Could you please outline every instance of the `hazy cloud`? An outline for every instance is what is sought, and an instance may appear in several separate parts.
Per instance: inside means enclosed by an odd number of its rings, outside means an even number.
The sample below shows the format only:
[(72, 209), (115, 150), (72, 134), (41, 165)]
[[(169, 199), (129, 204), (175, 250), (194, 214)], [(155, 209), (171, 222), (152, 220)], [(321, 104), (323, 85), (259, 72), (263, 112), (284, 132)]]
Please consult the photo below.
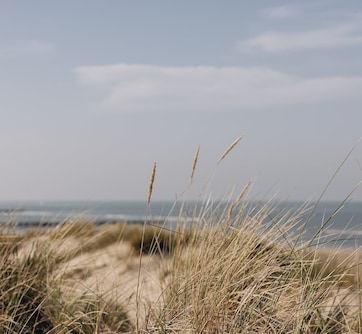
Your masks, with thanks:
[(308, 49), (314, 49), (333, 48), (350, 46), (362, 44), (362, 30), (360, 25), (355, 24), (345, 24), (334, 27), (304, 31), (288, 32), (277, 32), (271, 31), (262, 33), (254, 37), (239, 43), (239, 49), (242, 51), (250, 51), (256, 49), (266, 52), (275, 53), (293, 50)]
[(274, 19), (282, 19), (291, 17), (295, 16), (299, 12), (296, 7), (294, 7), (286, 5), (284, 5), (280, 6), (271, 8), (268, 8), (264, 10), (264, 15), (269, 18)]
[[(261, 11), (262, 14), (269, 19), (285, 19), (293, 17), (304, 17), (319, 16), (324, 14), (329, 11), (325, 1), (312, 0), (314, 1), (308, 1), (298, 2), (292, 3), (294, 4), (289, 3), (282, 5), (271, 7), (266, 8)], [(340, 10), (337, 15), (340, 17)]]
[(275, 106), (291, 105), (321, 101), (333, 101), (359, 97), (362, 86), (362, 77), (333, 77), (301, 78), (289, 75), (285, 73), (261, 67), (170, 67), (139, 65), (118, 64), (105, 66), (90, 66), (78, 67), (74, 71), (81, 83), (97, 86), (108, 92), (102, 102), (103, 106), (121, 111), (219, 111), (234, 110), (246, 108), (269, 108)]

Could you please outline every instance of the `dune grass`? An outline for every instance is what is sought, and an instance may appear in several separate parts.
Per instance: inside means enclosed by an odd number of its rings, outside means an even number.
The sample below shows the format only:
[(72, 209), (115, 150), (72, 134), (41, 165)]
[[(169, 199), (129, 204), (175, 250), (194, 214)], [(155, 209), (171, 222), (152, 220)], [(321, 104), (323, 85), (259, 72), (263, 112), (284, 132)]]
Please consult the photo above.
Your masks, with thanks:
[[(164, 333), (300, 333), (361, 333), (361, 305), (359, 299), (359, 288), (360, 277), (357, 269), (360, 259), (359, 253), (345, 250), (341, 259), (337, 260), (338, 250), (321, 250), (301, 245), (295, 246), (292, 238), (286, 238), (283, 230), (288, 230), (294, 223), (294, 217), (282, 216), (279, 221), (268, 224), (264, 224), (272, 208), (267, 206), (245, 215), (239, 211), (230, 222), (227, 218), (212, 226), (207, 224), (198, 230), (190, 241), (187, 248), (181, 248), (175, 251), (164, 292), (164, 305), (153, 313), (154, 318), (148, 325), (148, 330)], [(213, 219), (211, 211), (211, 218), (206, 213), (201, 220), (207, 222)]]
[(20, 234), (3, 232), (0, 236), (0, 251), (2, 259), (0, 266), (0, 332), (11, 333), (106, 333), (132, 332), (133, 328), (128, 316), (127, 311), (120, 298), (110, 298), (103, 295), (118, 295), (107, 291), (103, 294), (87, 289), (78, 292), (66, 281), (73, 275), (67, 268), (67, 263), (73, 259), (81, 255), (94, 253), (117, 243), (129, 243), (135, 257), (141, 253), (167, 256), (176, 245), (176, 234), (171, 231), (165, 230), (160, 226), (152, 226), (130, 225), (124, 223), (112, 224), (106, 224), (98, 228), (91, 222), (74, 220), (65, 222), (53, 230), (46, 231), (39, 229)]
[[(92, 223), (80, 221), (66, 222), (54, 230), (28, 233), (21, 235), (1, 233), (0, 248), (2, 259), (0, 270), (0, 327), (7, 333), (109, 333), (132, 332), (155, 333), (362, 333), (360, 293), (361, 274), (360, 269), (361, 253), (357, 250), (338, 250), (295, 244), (295, 238), (287, 233), (300, 220), (300, 214), (281, 214), (271, 222), (269, 218), (274, 208), (269, 204), (256, 208), (250, 208), (241, 197), (221, 210), (211, 205), (205, 205), (198, 217), (194, 217), (193, 231), (170, 231), (160, 226), (117, 224), (106, 224), (98, 228)], [(158, 305), (147, 304), (147, 316), (136, 326), (130, 319), (126, 300), (105, 298), (103, 294), (91, 290), (75, 291), (66, 282), (69, 275), (65, 270), (67, 262), (81, 255), (92, 254), (117, 243), (129, 243), (135, 257), (142, 253), (163, 258), (165, 265), (159, 277), (163, 290)], [(120, 287), (114, 287), (113, 295), (122, 294)]]
[[(274, 207), (269, 203), (253, 207), (247, 204), (248, 183), (236, 199), (221, 206), (208, 201), (188, 211), (182, 204), (178, 229), (171, 231), (161, 225), (105, 224), (99, 228), (89, 221), (66, 221), (53, 230), (37, 230), (22, 234), (0, 232), (0, 333), (296, 333), (320, 334), (325, 333), (362, 333), (361, 266), (362, 254), (360, 250), (336, 249), (313, 247), (311, 242), (305, 244), (301, 242), (309, 220), (302, 222), (305, 207), (273, 216)], [(93, 285), (88, 285), (102, 254), (115, 258), (119, 263), (111, 263), (111, 271), (104, 274), (114, 279), (108, 291), (95, 289)], [(150, 261), (156, 257), (162, 261), (156, 283), (162, 288), (156, 299), (142, 301), (139, 297), (145, 288), (140, 274), (151, 276)], [(156, 170), (153, 164), (146, 204), (150, 205)], [(219, 164), (241, 140), (241, 136), (225, 150), (216, 164)], [(111, 247), (126, 244), (131, 248), (130, 254), (109, 254), (124, 248)], [(193, 162), (189, 188), (192, 183), (197, 164), (200, 147), (198, 147)], [(87, 265), (83, 267), (71, 266), (71, 261), (88, 257)], [(313, 236), (316, 241), (326, 224)], [(302, 228), (296, 234), (291, 233), (297, 225)], [(131, 298), (136, 299), (136, 310), (131, 305)], [(97, 270), (102, 273), (103, 262)], [(191, 220), (192, 224), (182, 224)], [(84, 289), (78, 290), (76, 284)], [(125, 275), (123, 282), (120, 275)]]
[(67, 221), (57, 227), (54, 231), (50, 232), (50, 237), (54, 240), (64, 240), (72, 238), (82, 239), (82, 244), (77, 246), (74, 250), (73, 256), (86, 252), (93, 252), (117, 242), (125, 242), (130, 243), (136, 253), (155, 254), (166, 254), (170, 253), (178, 241), (181, 237), (185, 241), (188, 237), (188, 233), (184, 231), (182, 234), (166, 228), (160, 224), (147, 225), (133, 224), (128, 224), (124, 222), (103, 224), (99, 229), (93, 222), (73, 220), (75, 221)]
[(6, 233), (2, 235), (0, 246), (1, 257), (0, 268), (0, 323), (1, 333), (96, 333), (100, 328), (127, 331), (131, 328), (123, 306), (116, 303), (110, 304), (95, 294), (67, 295), (63, 289), (63, 273), (58, 270), (62, 265), (68, 261), (68, 254), (56, 248), (52, 238), (48, 237), (43, 233), (32, 233), (15, 239), (12, 234), (6, 239)]

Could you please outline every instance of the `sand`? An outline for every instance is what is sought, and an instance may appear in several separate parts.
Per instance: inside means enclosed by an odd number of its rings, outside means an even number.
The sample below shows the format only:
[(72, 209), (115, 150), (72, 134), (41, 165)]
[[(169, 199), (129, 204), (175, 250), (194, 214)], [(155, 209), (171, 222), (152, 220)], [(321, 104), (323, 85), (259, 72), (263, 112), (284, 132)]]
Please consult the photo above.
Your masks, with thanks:
[(88, 291), (104, 297), (119, 300), (125, 307), (131, 321), (135, 324), (137, 317), (140, 322), (145, 320), (152, 307), (157, 307), (162, 299), (162, 289), (161, 284), (163, 272), (168, 261), (157, 255), (143, 255), (135, 254), (135, 252), (127, 242), (119, 242), (93, 252), (89, 252), (77, 256), (66, 263), (63, 269), (67, 278), (65, 284), (72, 288), (74, 293)]

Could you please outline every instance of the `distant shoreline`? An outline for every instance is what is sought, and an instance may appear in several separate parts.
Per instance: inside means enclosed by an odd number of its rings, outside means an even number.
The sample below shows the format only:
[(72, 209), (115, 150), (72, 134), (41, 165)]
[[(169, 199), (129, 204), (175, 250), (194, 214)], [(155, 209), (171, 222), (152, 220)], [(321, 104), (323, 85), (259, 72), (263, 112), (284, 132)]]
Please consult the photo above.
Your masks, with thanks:
[[(23, 229), (44, 228), (55, 228), (60, 225), (69, 222), (73, 222), (78, 220), (74, 220), (68, 219), (70, 220), (46, 221), (21, 221), (4, 223), (0, 223), (0, 227), (12, 227), (17, 230), (18, 229), (25, 230)], [(141, 225), (145, 224), (152, 225), (160, 225), (166, 222), (163, 220), (146, 219), (144, 220), (139, 219), (119, 220), (106, 219), (92, 220), (88, 220), (96, 226), (101, 226), (107, 224), (113, 224), (124, 223), (132, 225)], [(79, 219), (79, 221), (85, 221), (88, 219)]]

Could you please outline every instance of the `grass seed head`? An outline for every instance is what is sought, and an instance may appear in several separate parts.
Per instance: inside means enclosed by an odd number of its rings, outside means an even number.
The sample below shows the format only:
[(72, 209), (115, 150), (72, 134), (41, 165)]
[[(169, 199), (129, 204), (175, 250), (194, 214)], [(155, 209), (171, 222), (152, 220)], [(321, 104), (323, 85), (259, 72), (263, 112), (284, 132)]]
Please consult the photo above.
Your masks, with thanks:
[(148, 189), (148, 192), (147, 203), (150, 204), (151, 196), (152, 196), (153, 186), (155, 178), (156, 170), (156, 162), (154, 162), (154, 163), (151, 174), (150, 181)]
[(193, 161), (191, 175), (191, 179), (190, 177), (191, 181), (192, 181), (196, 167), (199, 154), (200, 146), (200, 144), (197, 148), (196, 152), (195, 153)]
[(243, 135), (240, 136), (226, 149), (217, 162), (219, 164), (229, 153), (238, 143), (243, 137)]

